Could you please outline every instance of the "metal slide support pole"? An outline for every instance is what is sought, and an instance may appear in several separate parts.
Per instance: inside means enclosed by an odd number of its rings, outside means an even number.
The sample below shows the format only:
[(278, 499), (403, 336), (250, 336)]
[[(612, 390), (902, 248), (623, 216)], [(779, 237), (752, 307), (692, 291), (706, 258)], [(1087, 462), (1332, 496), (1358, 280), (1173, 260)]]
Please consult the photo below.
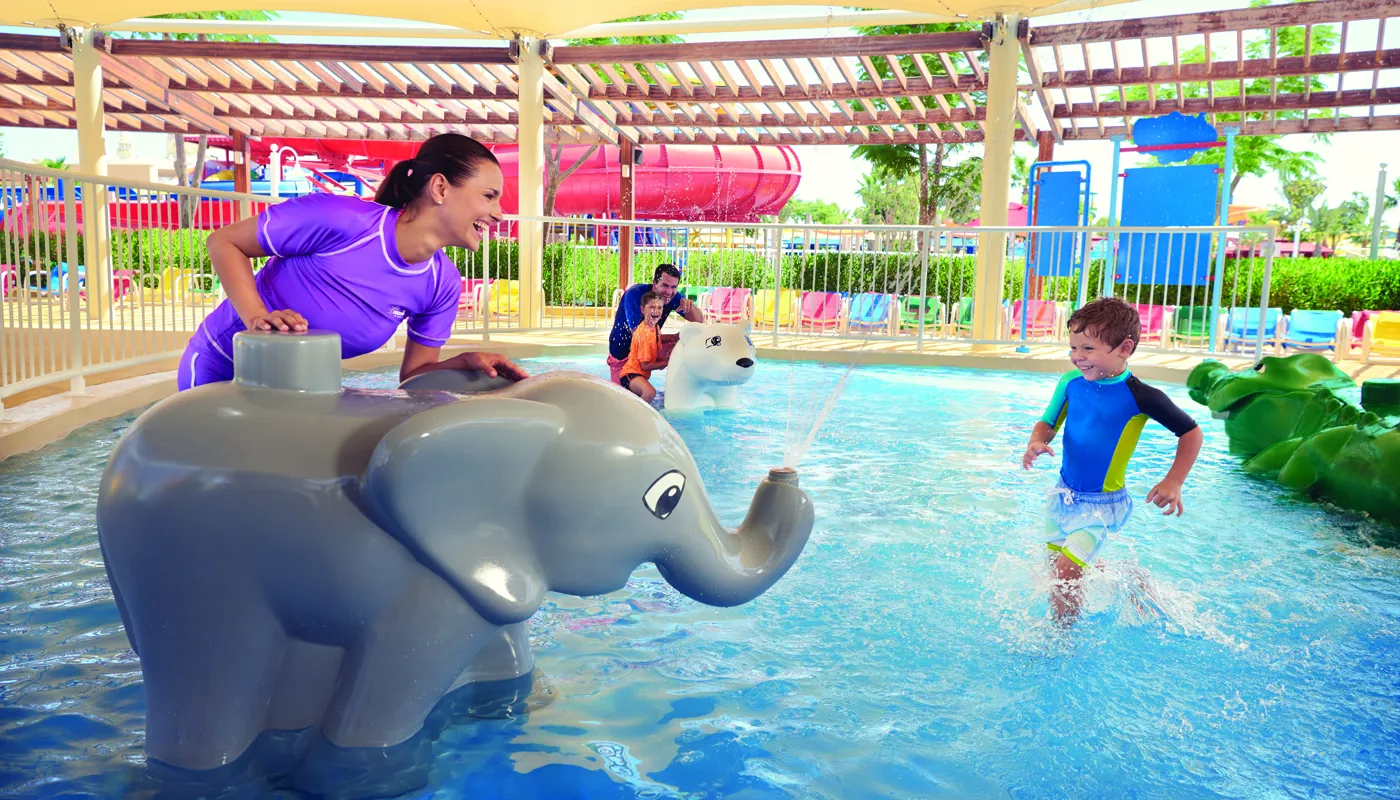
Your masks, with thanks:
[[(1117, 227), (1118, 223), (1117, 213), (1120, 178), (1121, 148), (1124, 136), (1120, 134), (1111, 135), (1113, 148), (1108, 216), (1109, 229)], [(1116, 261), (1117, 237), (1110, 231), (1104, 272), (1102, 283), (1101, 296), (1112, 296)]]
[(1387, 177), (1387, 164), (1382, 162), (1378, 178), (1369, 255), (1370, 260), (1376, 260), (1378, 256), (1382, 225), (1382, 218), (1384, 210), (1385, 192)]
[[(1225, 231), (1221, 230), (1216, 254), (1212, 300), (1207, 321), (1210, 326), (1209, 352), (1217, 352), (1218, 338), (1218, 327), (1217, 322), (1223, 290), (1223, 276), (1225, 260)], [(1235, 136), (1240, 130), (1239, 125), (1226, 125), (1225, 130), (1226, 142), (1220, 198), (1220, 205), (1217, 224), (1223, 228), (1228, 222), (1229, 205), (1230, 199)], [(1267, 303), (1261, 306), (1260, 329), (1260, 339), (1262, 343), (1264, 317), (1267, 312)]]

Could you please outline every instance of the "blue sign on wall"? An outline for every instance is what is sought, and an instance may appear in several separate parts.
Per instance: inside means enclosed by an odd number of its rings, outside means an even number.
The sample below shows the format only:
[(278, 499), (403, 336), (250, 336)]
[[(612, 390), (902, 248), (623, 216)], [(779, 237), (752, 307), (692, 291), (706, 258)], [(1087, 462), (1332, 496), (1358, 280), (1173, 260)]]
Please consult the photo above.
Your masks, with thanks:
[[(1080, 204), (1083, 196), (1082, 185), (1084, 173), (1079, 171), (1043, 172), (1037, 178), (1035, 224), (1039, 226), (1074, 226), (1080, 224)], [(1068, 233), (1032, 234), (1033, 267), (1037, 275), (1048, 277), (1071, 277), (1078, 262), (1076, 249), (1084, 234)]]
[[(1168, 168), (1158, 167), (1128, 169), (1124, 181), (1121, 225), (1125, 227), (1208, 226), (1213, 224), (1218, 183), (1215, 165), (1189, 165)], [(1115, 282), (1121, 284), (1204, 286), (1208, 281), (1212, 241), (1211, 234), (1178, 234), (1126, 233), (1119, 235)]]

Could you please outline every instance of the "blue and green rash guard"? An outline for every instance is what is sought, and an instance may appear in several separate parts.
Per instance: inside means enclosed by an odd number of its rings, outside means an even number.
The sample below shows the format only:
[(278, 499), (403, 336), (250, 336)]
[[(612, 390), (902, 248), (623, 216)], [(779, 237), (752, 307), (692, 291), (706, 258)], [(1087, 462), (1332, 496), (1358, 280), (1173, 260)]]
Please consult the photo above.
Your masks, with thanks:
[(1179, 437), (1197, 427), (1197, 423), (1176, 405), (1160, 390), (1143, 383), (1126, 371), (1118, 376), (1100, 381), (1088, 381), (1077, 369), (1062, 376), (1042, 421), (1063, 433), (1061, 479), (1074, 492), (1097, 493), (1115, 492), (1124, 488), (1126, 469), (1147, 418), (1153, 419)]

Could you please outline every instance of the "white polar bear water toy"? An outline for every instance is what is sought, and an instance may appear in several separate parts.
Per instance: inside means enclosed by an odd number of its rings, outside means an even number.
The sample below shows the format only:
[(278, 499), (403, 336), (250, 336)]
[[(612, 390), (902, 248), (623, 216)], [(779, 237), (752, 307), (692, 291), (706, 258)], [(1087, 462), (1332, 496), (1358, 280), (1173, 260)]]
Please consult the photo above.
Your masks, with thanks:
[(664, 409), (680, 410), (733, 407), (737, 402), (737, 387), (750, 379), (754, 374), (756, 350), (743, 327), (736, 325), (695, 323), (683, 326), (667, 367), (664, 394)]

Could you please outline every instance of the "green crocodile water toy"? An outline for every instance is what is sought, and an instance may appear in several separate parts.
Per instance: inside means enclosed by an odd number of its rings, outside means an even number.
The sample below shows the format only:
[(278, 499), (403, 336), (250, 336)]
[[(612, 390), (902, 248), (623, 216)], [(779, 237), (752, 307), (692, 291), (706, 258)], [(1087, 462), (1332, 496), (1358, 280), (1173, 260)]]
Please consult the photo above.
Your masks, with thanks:
[(1246, 458), (1245, 471), (1274, 478), (1283, 486), (1400, 525), (1400, 381), (1372, 380), (1362, 386), (1360, 406), (1341, 393), (1355, 389), (1355, 382), (1321, 354), (1306, 354), (1265, 358), (1253, 369), (1233, 372), (1219, 362), (1208, 360), (1197, 366), (1187, 380), (1190, 396), (1223, 420), (1231, 452)]

